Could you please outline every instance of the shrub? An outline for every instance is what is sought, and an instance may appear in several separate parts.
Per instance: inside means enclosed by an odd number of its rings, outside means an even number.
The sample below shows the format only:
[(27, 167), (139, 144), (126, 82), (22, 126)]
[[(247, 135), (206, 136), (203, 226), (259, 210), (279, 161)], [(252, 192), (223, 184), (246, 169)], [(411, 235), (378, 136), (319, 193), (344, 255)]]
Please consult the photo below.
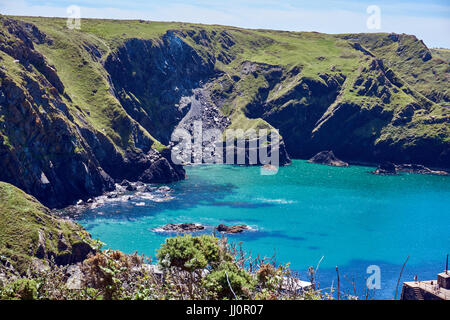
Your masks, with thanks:
[(250, 273), (243, 269), (237, 267), (234, 263), (228, 262), (220, 265), (217, 269), (212, 271), (204, 278), (203, 283), (209, 295), (214, 299), (235, 299), (237, 298), (250, 299), (256, 284), (256, 280)]
[(22, 278), (14, 281), (0, 291), (0, 299), (23, 300), (34, 300), (38, 298), (38, 289), (39, 285), (37, 281), (33, 279)]
[(203, 235), (198, 237), (194, 237), (190, 235), (180, 236), (172, 238), (168, 238), (158, 251), (157, 255), (160, 265), (164, 268), (177, 267), (183, 270), (192, 272), (192, 271), (204, 269), (208, 267), (212, 268), (217, 265), (223, 260), (231, 260), (231, 258), (219, 244), (219, 240), (213, 236)]

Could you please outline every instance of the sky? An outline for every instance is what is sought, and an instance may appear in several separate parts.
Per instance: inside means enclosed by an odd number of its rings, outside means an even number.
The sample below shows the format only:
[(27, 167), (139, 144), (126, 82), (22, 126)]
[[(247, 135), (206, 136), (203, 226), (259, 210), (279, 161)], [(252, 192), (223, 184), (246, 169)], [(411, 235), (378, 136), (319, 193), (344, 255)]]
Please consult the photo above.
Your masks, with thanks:
[(247, 28), (260, 28), (293, 31), (314, 31), (328, 33), (390, 32), (414, 34), (428, 46), (450, 48), (450, 0), (430, 0), (426, 1), (408, 0), (389, 1), (385, 0), (308, 0), (226, 0), (222, 1), (210, 0), (167, 0), (163, 1), (145, 0), (48, 0), (0, 0), (0, 13), (14, 15), (68, 17), (67, 8), (72, 5), (80, 6), (81, 18), (140, 19), (158, 21), (176, 21), (211, 24), (229, 25)]

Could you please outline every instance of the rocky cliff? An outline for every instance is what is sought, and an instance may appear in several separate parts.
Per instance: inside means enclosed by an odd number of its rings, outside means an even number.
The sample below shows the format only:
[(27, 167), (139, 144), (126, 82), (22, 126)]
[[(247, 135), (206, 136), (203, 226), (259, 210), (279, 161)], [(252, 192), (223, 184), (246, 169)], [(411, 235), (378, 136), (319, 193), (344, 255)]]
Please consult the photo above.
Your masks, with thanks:
[[(202, 130), (215, 129), (222, 133), (227, 129), (276, 129), (280, 139), (281, 164), (288, 164), (291, 157), (308, 159), (321, 150), (333, 150), (337, 157), (349, 162), (379, 162), (416, 163), (434, 167), (450, 168), (450, 118), (448, 86), (449, 63), (433, 53), (415, 36), (390, 34), (333, 35), (244, 29), (229, 27), (143, 21), (83, 20), (81, 30), (68, 30), (63, 19), (1, 16), (0, 21), (0, 136), (0, 180), (7, 181), (34, 195), (47, 206), (60, 207), (111, 190), (117, 181), (169, 182), (185, 178), (183, 169), (171, 161), (169, 146), (174, 129), (182, 128), (193, 134), (195, 121), (202, 121)], [(203, 152), (210, 152), (211, 144), (205, 143)]]
[(114, 130), (112, 134), (101, 128), (76, 105), (69, 95), (55, 68), (34, 46), (39, 45), (55, 46), (54, 42), (32, 24), (21, 22), (11, 19), (2, 18), (3, 25), (0, 43), (0, 56), (1, 60), (0, 73), (0, 147), (1, 163), (0, 180), (8, 182), (35, 196), (46, 205), (50, 207), (61, 207), (73, 203), (77, 200), (99, 195), (114, 188), (114, 180), (130, 179), (134, 181), (142, 179), (148, 182), (163, 182), (174, 181), (184, 178), (184, 170), (178, 166), (173, 165), (163, 148), (159, 148), (160, 153), (151, 146), (156, 142), (135, 120), (111, 105), (104, 117), (111, 117), (110, 130)]

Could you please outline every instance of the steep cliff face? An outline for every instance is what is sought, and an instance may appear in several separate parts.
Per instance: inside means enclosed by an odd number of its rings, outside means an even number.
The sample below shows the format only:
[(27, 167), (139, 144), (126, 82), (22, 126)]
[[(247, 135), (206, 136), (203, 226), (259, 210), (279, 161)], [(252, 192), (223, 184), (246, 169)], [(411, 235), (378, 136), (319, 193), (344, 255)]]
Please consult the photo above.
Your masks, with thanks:
[(448, 123), (450, 119), (450, 114), (443, 108), (433, 103), (411, 88), (380, 60), (368, 58), (354, 75), (349, 78), (339, 96), (316, 124), (311, 136), (311, 141), (316, 151), (332, 148), (344, 159), (351, 161), (375, 162), (390, 161), (398, 163), (418, 163), (438, 167), (448, 167), (450, 162), (450, 146), (448, 142)]
[(264, 119), (279, 129), (286, 142), (289, 153), (294, 157), (307, 158), (323, 150), (334, 150), (339, 157), (347, 161), (372, 163), (383, 161), (422, 163), (430, 166), (449, 167), (450, 146), (448, 142), (448, 126), (450, 115), (444, 108), (434, 104), (397, 77), (393, 71), (385, 66), (382, 61), (367, 55), (357, 70), (349, 75), (337, 74), (331, 75), (321, 74), (317, 80), (301, 78), (285, 93), (273, 99), (267, 99), (260, 104), (258, 109)]
[(111, 76), (114, 91), (125, 110), (157, 139), (167, 145), (174, 128), (191, 106), (180, 106), (181, 97), (192, 95), (192, 90), (207, 82), (214, 74), (214, 66), (215, 60), (213, 56), (202, 57), (191, 47), (175, 31), (169, 31), (158, 40), (148, 40), (132, 39), (128, 40), (114, 53), (108, 56), (105, 63), (105, 68)]
[(370, 51), (378, 58), (383, 60), (386, 66), (392, 69), (401, 78), (405, 81), (415, 90), (434, 102), (443, 105), (448, 105), (450, 102), (450, 88), (448, 84), (450, 69), (449, 61), (444, 57), (439, 55), (439, 51), (431, 51), (423, 42), (413, 35), (401, 34), (351, 34), (349, 35), (343, 35), (342, 38), (359, 43)]
[[(126, 116), (117, 116), (113, 124), (118, 132), (123, 128), (130, 133), (130, 144), (121, 149), (103, 132), (97, 130), (90, 120), (79, 111), (69, 96), (54, 66), (50, 65), (44, 56), (35, 49), (35, 45), (55, 46), (53, 41), (33, 25), (2, 18), (4, 28), (0, 36), (0, 56), (2, 65), (0, 71), (0, 147), (1, 163), (0, 180), (12, 183), (28, 193), (32, 194), (49, 207), (60, 207), (71, 204), (77, 200), (99, 195), (114, 188), (114, 181), (123, 179), (138, 180), (143, 176), (148, 180), (150, 168), (161, 171), (154, 163), (162, 163), (163, 156), (155, 150), (149, 155), (153, 142), (145, 131), (133, 120)], [(185, 178), (183, 169), (168, 163), (161, 164), (170, 169), (164, 178), (158, 173), (160, 177), (151, 182), (166, 182)]]
[[(125, 110), (156, 138), (164, 144), (170, 144), (173, 131), (177, 129), (185, 129), (194, 137), (195, 126), (201, 123), (201, 132), (206, 133), (209, 129), (224, 133), (231, 123), (230, 119), (225, 115), (222, 109), (227, 102), (226, 93), (218, 89), (226, 75), (225, 71), (215, 67), (217, 63), (229, 63), (233, 57), (226, 51), (215, 53), (214, 44), (219, 43), (222, 48), (230, 49), (235, 43), (231, 35), (225, 32), (221, 33), (189, 30), (181, 31), (169, 30), (158, 39), (149, 40), (135, 39), (126, 40), (117, 50), (108, 56), (105, 61), (105, 68), (111, 79), (113, 92), (118, 98)], [(203, 136), (203, 146), (201, 162), (211, 161), (214, 156), (214, 140), (207, 141), (210, 137)], [(281, 143), (281, 166), (290, 162), (283, 143)], [(184, 163), (191, 163), (199, 161), (193, 149), (192, 157)], [(250, 164), (247, 156), (245, 163)], [(226, 156), (224, 148), (222, 158)]]
[(34, 50), (33, 42), (45, 41), (45, 35), (28, 25), (6, 19), (5, 24), (11, 34), (2, 34), (0, 51), (3, 65), (0, 71), (1, 127), (0, 131), (4, 138), (0, 146), (1, 159), (3, 168), (0, 173), (0, 180), (9, 182), (34, 195), (52, 207), (66, 204), (90, 194), (97, 195), (113, 187), (112, 181), (99, 166), (96, 160), (89, 151), (88, 146), (73, 123), (73, 118), (69, 113), (63, 94), (64, 87), (52, 66), (48, 65), (43, 56)]

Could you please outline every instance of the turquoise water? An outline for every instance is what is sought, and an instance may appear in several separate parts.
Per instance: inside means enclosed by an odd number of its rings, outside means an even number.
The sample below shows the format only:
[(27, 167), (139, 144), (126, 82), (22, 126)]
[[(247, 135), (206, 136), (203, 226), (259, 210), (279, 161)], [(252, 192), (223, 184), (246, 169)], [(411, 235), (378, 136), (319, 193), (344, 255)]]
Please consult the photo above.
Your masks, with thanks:
[(290, 262), (292, 268), (300, 272), (302, 278), (307, 279), (306, 271), (309, 266), (315, 266), (323, 256), (317, 277), (321, 288), (325, 289), (336, 283), (335, 267), (339, 266), (343, 286), (353, 293), (352, 287), (346, 279), (355, 276), (358, 295), (362, 295), (365, 287), (366, 268), (371, 264), (379, 265), (381, 272), (381, 289), (375, 291), (375, 298), (392, 300), (401, 267), (406, 258), (410, 256), (401, 280), (411, 280), (416, 273), (420, 279), (435, 279), (437, 274), (445, 268), (445, 256), (450, 250), (450, 177), (409, 174), (397, 176), (378, 176), (368, 173), (375, 168), (356, 166), (341, 168), (312, 164), (296, 159), (291, 166), (281, 168), (276, 175), (260, 175), (259, 167), (245, 167), (218, 165), (187, 167), (188, 180), (172, 184), (174, 200), (156, 203), (149, 200), (138, 200), (107, 205), (86, 212), (79, 221), (94, 237), (102, 240), (108, 247), (130, 253), (137, 251), (152, 257), (167, 235), (154, 232), (153, 229), (168, 223), (194, 222), (212, 226), (220, 224), (246, 224), (256, 230), (228, 237), (235, 242), (242, 241), (245, 250), (271, 257), (275, 253), (279, 263)]

